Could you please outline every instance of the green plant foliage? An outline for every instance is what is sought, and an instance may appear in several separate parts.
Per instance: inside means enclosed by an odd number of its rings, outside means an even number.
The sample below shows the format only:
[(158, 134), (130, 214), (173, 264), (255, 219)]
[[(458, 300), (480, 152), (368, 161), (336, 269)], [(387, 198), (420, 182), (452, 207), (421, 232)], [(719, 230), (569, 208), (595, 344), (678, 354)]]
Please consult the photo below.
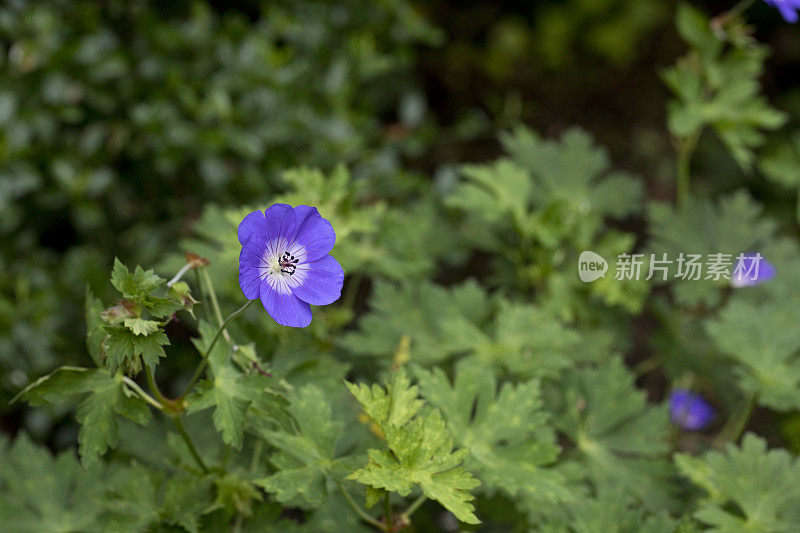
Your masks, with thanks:
[[(9, 0), (0, 6), (0, 398), (0, 469), (0, 531), (19, 532), (219, 532), (330, 533), (458, 531), (573, 533), (794, 532), (800, 522), (800, 329), (800, 244), (793, 196), (800, 187), (800, 145), (793, 131), (771, 133), (799, 110), (790, 91), (793, 26), (761, 24), (769, 5), (743, 3), (716, 17), (686, 5), (676, 8), (677, 33), (661, 25), (672, 5), (654, 0), (576, 0), (486, 4), (289, 0), (264, 3)], [(314, 206), (337, 234), (331, 254), (345, 270), (339, 300), (312, 308), (313, 320), (306, 329), (277, 325), (259, 297), (247, 302), (240, 287), (238, 226), (246, 215), (276, 203)], [(750, 284), (709, 276), (707, 265), (714, 253), (729, 256), (729, 275), (740, 253), (760, 253), (769, 263)], [(660, 103), (656, 68), (682, 47), (689, 52), (662, 75), (674, 100)], [(683, 279), (677, 272), (680, 254), (697, 254), (705, 264), (699, 279)], [(637, 280), (619, 275), (623, 253), (643, 259)], [(594, 252), (609, 263), (597, 280), (586, 279), (603, 264), (580, 265)], [(664, 254), (672, 261), (665, 277), (647, 272)], [(785, 110), (776, 111), (761, 92), (762, 71), (770, 97)], [(300, 275), (290, 279), (309, 286), (318, 280)], [(774, 62), (756, 36), (776, 49)]]
[(116, 531), (140, 531), (160, 525), (177, 525), (188, 532), (199, 532), (199, 516), (206, 506), (211, 486), (206, 480), (199, 481), (189, 475), (179, 474), (165, 480), (147, 468), (137, 463), (133, 463), (129, 466), (113, 469), (110, 473), (113, 488), (107, 495), (109, 512), (106, 517), (106, 527), (112, 528)]
[(452, 384), (441, 369), (417, 370), (422, 395), (435, 407), (441, 410), (458, 446), (468, 449), (470, 453), (465, 460), (465, 468), (474, 473), (482, 480), (481, 491), (501, 491), (513, 497), (521, 494), (545, 502), (559, 501), (569, 499), (569, 494), (559, 474), (546, 468), (556, 460), (560, 451), (555, 441), (555, 434), (548, 422), (549, 416), (543, 409), (538, 380), (532, 380), (515, 386), (507, 382), (498, 391), (495, 378), (477, 365), (466, 365), (461, 368)]
[[(761, 250), (770, 240), (776, 228), (775, 221), (762, 216), (764, 210), (743, 190), (721, 198), (716, 204), (706, 199), (690, 198), (684, 208), (674, 208), (664, 203), (651, 203), (647, 209), (651, 235), (648, 250), (659, 258), (665, 253), (674, 263), (670, 265), (669, 278), (677, 301), (683, 306), (695, 306), (701, 304), (714, 306), (718, 304), (725, 288), (731, 285), (729, 279), (706, 279), (710, 272), (703, 270), (698, 279), (675, 279), (678, 273), (677, 261), (681, 254), (701, 254), (704, 262), (709, 254), (729, 254), (730, 261), (733, 266), (739, 254)], [(663, 275), (655, 274), (654, 281), (663, 283)]]
[(450, 356), (468, 350), (476, 334), (481, 334), (477, 326), (488, 319), (490, 300), (476, 283), (470, 281), (449, 290), (427, 282), (398, 285), (382, 282), (375, 287), (371, 301), (372, 313), (361, 320), (359, 330), (345, 335), (342, 341), (343, 345), (355, 353), (376, 356), (388, 356), (396, 351), (405, 335), (410, 339), (409, 356), (414, 361), (425, 364), (443, 360)]
[(200, 353), (208, 355), (209, 366), (213, 377), (198, 384), (197, 390), (186, 399), (189, 414), (214, 407), (212, 419), (224, 442), (238, 449), (242, 446), (245, 427), (245, 419), (249, 409), (255, 404), (256, 409), (261, 405), (269, 412), (271, 408), (280, 407), (279, 395), (281, 391), (267, 378), (258, 373), (243, 374), (228, 361), (231, 348), (226, 348), (224, 344), (218, 342), (209, 353), (210, 345), (217, 331), (202, 320), (199, 325), (200, 338), (193, 340)]
[(267, 492), (274, 494), (277, 501), (289, 506), (310, 509), (319, 507), (328, 497), (328, 479), (334, 479), (337, 484), (364, 459), (356, 456), (337, 456), (337, 443), (341, 442), (343, 423), (333, 419), (333, 412), (322, 391), (313, 385), (308, 385), (295, 391), (290, 397), (288, 410), (294, 422), (292, 429), (262, 429), (257, 433), (278, 450), (270, 456), (270, 461), (277, 471), (268, 477), (257, 481)]
[[(608, 215), (622, 217), (635, 211), (641, 197), (641, 186), (632, 178), (623, 174), (609, 174), (609, 162), (607, 153), (594, 145), (590, 136), (581, 130), (573, 129), (564, 133), (560, 142), (546, 141), (527, 129), (519, 129), (503, 138), (503, 144), (512, 160), (501, 160), (490, 166), (467, 166), (464, 171), (467, 181), (459, 186), (447, 200), (450, 205), (473, 214), (484, 227), (498, 227), (517, 233), (522, 240), (533, 239), (549, 247), (571, 235), (579, 246), (589, 244), (597, 230), (597, 217)], [(506, 242), (496, 235), (479, 235), (482, 244), (491, 250), (499, 251)]]
[(585, 478), (597, 486), (615, 483), (623, 485), (637, 498), (654, 510), (675, 507), (674, 490), (669, 480), (672, 475), (670, 465), (665, 459), (669, 448), (667, 443), (668, 421), (665, 408), (647, 404), (645, 394), (634, 387), (633, 378), (618, 358), (614, 358), (595, 368), (579, 368), (566, 373), (560, 385), (560, 400), (554, 416), (555, 425), (569, 437), (580, 452), (579, 463), (585, 467)]
[[(116, 258), (110, 282), (124, 296), (116, 305), (102, 313), (103, 320), (108, 324), (104, 328), (106, 335), (102, 340), (102, 347), (105, 351), (105, 364), (113, 374), (122, 366), (135, 370), (139, 368), (142, 362), (152, 369), (156, 367), (159, 359), (166, 356), (163, 346), (169, 344), (169, 339), (161, 328), (167, 322), (148, 319), (153, 318), (163, 319), (183, 309), (190, 311), (193, 303), (188, 287), (185, 283), (176, 287), (166, 288), (166, 281), (158, 276), (151, 270), (145, 271), (139, 266), (132, 272)], [(92, 329), (89, 334), (93, 339), (95, 334)]]
[(104, 510), (96, 504), (104, 490), (104, 465), (95, 463), (84, 470), (70, 451), (65, 452), (54, 458), (47, 450), (33, 444), (23, 433), (10, 445), (5, 437), (0, 437), (0, 449), (3, 459), (0, 463), (0, 491), (4, 495), (0, 502), (0, 518), (6, 531), (33, 531), (52, 532), (69, 530), (76, 531), (100, 531), (102, 523), (101, 515)]
[(798, 303), (793, 297), (760, 305), (748, 302), (731, 302), (721, 313), (719, 318), (708, 323), (707, 330), (718, 349), (733, 359), (737, 364), (737, 370), (740, 387), (746, 392), (757, 396), (759, 402), (776, 410), (785, 411), (800, 408), (798, 393), (800, 386), (800, 361), (797, 356), (800, 351), (800, 334), (793, 325), (793, 312)]
[(800, 494), (796, 480), (800, 472), (800, 463), (784, 450), (768, 450), (764, 440), (752, 434), (746, 434), (740, 448), (729, 443), (724, 452), (712, 451), (699, 458), (683, 454), (676, 457), (676, 463), (682, 474), (707, 493), (706, 499), (699, 504), (699, 509), (693, 514), (697, 519), (711, 527), (708, 531), (720, 532), (750, 531), (763, 532), (789, 532), (794, 530), (798, 521)]
[[(172, 245), (203, 205), (212, 200), (231, 207), (280, 192), (282, 170), (297, 165), (315, 165), (330, 170), (340, 163), (359, 164), (361, 176), (396, 175), (406, 143), (393, 142), (384, 132), (384, 117), (395, 113), (409, 97), (420, 93), (410, 74), (417, 44), (436, 44), (442, 36), (408, 1), (327, 3), (287, 0), (226, 6), (205, 1), (133, 4), (120, 0), (39, 2), (35, 0), (14, 1), (0, 6), (0, 270), (0, 360), (4, 373), (19, 370), (31, 379), (62, 364), (79, 364), (77, 321), (87, 280), (109, 298), (103, 275), (115, 256), (152, 265), (174, 249)], [(4, 392), (19, 388), (1, 380)]]
[(446, 199), (448, 205), (465, 213), (465, 231), (474, 245), (492, 254), (492, 264), (496, 281), (502, 285), (546, 289), (547, 306), (560, 316), (571, 319), (577, 314), (590, 312), (582, 307), (583, 293), (587, 290), (610, 305), (618, 305), (631, 310), (639, 309), (648, 285), (624, 282), (586, 285), (575, 278), (572, 266), (582, 251), (591, 250), (608, 257), (631, 251), (634, 242), (627, 234), (604, 228), (603, 217), (623, 218), (638, 212), (642, 193), (641, 182), (626, 174), (611, 171), (608, 153), (595, 145), (589, 134), (577, 129), (566, 130), (559, 141), (545, 140), (526, 128), (520, 128), (502, 138), (503, 145), (510, 156), (488, 165), (471, 165), (464, 168), (465, 178)]
[(570, 530), (579, 533), (597, 533), (611, 531), (622, 533), (645, 531), (657, 533), (689, 533), (692, 529), (679, 529), (674, 522), (666, 513), (655, 515), (648, 515), (645, 509), (636, 506), (633, 498), (622, 490), (613, 487), (601, 489), (598, 496), (594, 499), (582, 499), (570, 508)]
[(388, 449), (372, 449), (368, 452), (369, 460), (366, 466), (354, 472), (351, 478), (374, 489), (381, 489), (407, 496), (415, 486), (419, 486), (425, 496), (439, 502), (460, 520), (469, 523), (479, 523), (471, 503), (474, 498), (469, 491), (480, 485), (479, 481), (460, 465), (468, 453), (467, 448), (453, 452), (453, 440), (438, 410), (423, 409), (424, 402), (418, 399), (418, 386), (410, 386), (410, 381), (402, 369), (393, 373), (385, 389), (377, 385), (372, 386), (347, 384), (351, 392), (361, 404), (365, 412), (378, 425), (385, 436)]
[[(795, 132), (790, 139), (770, 148), (761, 158), (759, 164), (759, 169), (764, 176), (773, 181), (783, 186), (797, 191), (800, 199), (800, 136)], [(797, 220), (800, 221), (800, 201), (797, 202)]]
[(561, 67), (570, 62), (576, 49), (584, 50), (593, 57), (598, 57), (615, 66), (629, 65), (641, 50), (639, 45), (654, 28), (669, 15), (663, 3), (651, 0), (622, 1), (618, 0), (602, 0), (591, 2), (584, 0), (570, 0), (547, 5), (533, 29), (535, 48), (541, 55), (546, 65), (552, 68)]
[(146, 403), (131, 391), (121, 375), (112, 376), (106, 370), (71, 367), (63, 367), (41, 378), (24, 389), (18, 396), (35, 405), (43, 405), (59, 403), (74, 395), (83, 395), (83, 399), (78, 405), (76, 417), (82, 428), (78, 435), (79, 449), (82, 460), (87, 464), (93, 463), (109, 449), (116, 447), (118, 440), (118, 427), (116, 416), (121, 415), (142, 425), (147, 425), (151, 415)]
[(346, 334), (341, 344), (353, 353), (382, 358), (386, 365), (400, 357), (425, 365), (460, 356), (490, 368), (502, 369), (519, 376), (555, 377), (574, 360), (592, 359), (578, 334), (567, 328), (544, 310), (531, 305), (513, 303), (501, 298), (488, 297), (473, 281), (448, 289), (429, 283), (396, 285), (380, 282), (375, 288), (371, 301), (372, 312), (361, 319), (359, 330)]
[(683, 139), (697, 139), (706, 127), (711, 127), (726, 146), (731, 155), (744, 170), (750, 170), (754, 161), (754, 150), (764, 143), (763, 130), (775, 130), (787, 120), (785, 114), (771, 107), (765, 98), (759, 94), (760, 86), (758, 79), (763, 71), (763, 64), (768, 54), (767, 48), (750, 40), (728, 46), (724, 40), (714, 33), (708, 19), (703, 13), (687, 4), (680, 4), (676, 19), (677, 30), (690, 46), (690, 53), (675, 66), (662, 72), (664, 80), (677, 98), (668, 105), (668, 125), (672, 134)]

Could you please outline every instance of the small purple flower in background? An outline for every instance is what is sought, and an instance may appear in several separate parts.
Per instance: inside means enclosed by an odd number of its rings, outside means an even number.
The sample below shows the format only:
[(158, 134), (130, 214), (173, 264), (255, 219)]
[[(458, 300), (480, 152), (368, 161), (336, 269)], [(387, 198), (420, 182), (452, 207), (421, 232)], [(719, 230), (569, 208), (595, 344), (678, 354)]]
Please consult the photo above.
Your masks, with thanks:
[(760, 253), (750, 252), (751, 253), (740, 254), (738, 258), (731, 277), (731, 284), (734, 288), (738, 288), (756, 285), (774, 278), (776, 271), (775, 267), (764, 258)]
[(798, 10), (800, 10), (800, 0), (763, 0), (769, 5), (779, 10), (779, 11), (785, 20), (790, 23), (796, 23), (800, 18), (798, 15)]
[(238, 237), (242, 247), (239, 260), (239, 279), (241, 289), (249, 300), (259, 298), (269, 315), (280, 325), (295, 327), (307, 327), (312, 319), (310, 305), (328, 305), (340, 298), (344, 274), (341, 266), (329, 253), (334, 245), (336, 236), (330, 222), (321, 216), (316, 208), (303, 205), (293, 208), (286, 204), (274, 204), (264, 211), (255, 211), (247, 215), (238, 226)]
[(670, 416), (673, 423), (686, 430), (693, 431), (701, 430), (711, 423), (715, 417), (715, 409), (700, 395), (684, 389), (676, 389), (670, 394), (669, 403)]

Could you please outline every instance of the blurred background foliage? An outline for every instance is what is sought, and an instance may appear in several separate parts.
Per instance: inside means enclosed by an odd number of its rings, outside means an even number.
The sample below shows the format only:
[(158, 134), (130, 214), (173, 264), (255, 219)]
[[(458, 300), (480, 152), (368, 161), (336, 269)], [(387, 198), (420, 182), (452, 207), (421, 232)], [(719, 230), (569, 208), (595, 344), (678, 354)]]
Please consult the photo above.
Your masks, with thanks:
[[(610, 308), (586, 306), (576, 278), (552, 274), (590, 242), (609, 255), (631, 250), (644, 233), (643, 200), (673, 197), (673, 142), (665, 127), (669, 91), (660, 76), (687, 48), (672, 25), (676, 2), (656, 0), (470, 1), (413, 2), (406, 0), (222, 2), (7, 0), (0, 7), (0, 421), (3, 430), (14, 433), (21, 428), (58, 449), (73, 442), (75, 427), (60, 413), (9, 406), (7, 400), (33, 378), (61, 364), (86, 361), (82, 313), (86, 282), (107, 302), (113, 296), (105, 278), (116, 255), (130, 264), (159, 264), (167, 278), (182, 264), (181, 248), (209, 256), (214, 279), (232, 280), (218, 291), (235, 299), (238, 288), (228, 272), (239, 250), (236, 242), (215, 242), (221, 227), (235, 226), (246, 206), (313, 198), (344, 238), (335, 251), (349, 275), (342, 314), (373, 312), (341, 342), (366, 354), (388, 352), (397, 340), (391, 327), (380, 323), (380, 309), (414, 307), (426, 288), (391, 286), (395, 280), (446, 285), (436, 300), (489, 305), (486, 295), (463, 280), (478, 275), (492, 288), (540, 294), (547, 317), (523, 306), (502, 311), (516, 317), (520, 328), (536, 320), (552, 339), (564, 322), (581, 318), (583, 340), (564, 334), (564, 351), (583, 341), (587, 359), (604, 348), (627, 352), (631, 346), (607, 337), (608, 328), (646, 328), (609, 309), (640, 310), (644, 295), (612, 283), (592, 285), (591, 296)], [(694, 172), (696, 191), (728, 192), (745, 186), (774, 215), (794, 214), (796, 199), (783, 186), (800, 188), (800, 178), (780, 171), (798, 157), (797, 144), (766, 145), (767, 158), (758, 170), (778, 183), (761, 181), (738, 166), (718, 139), (703, 135), (698, 146)], [(771, 52), (761, 81), (767, 98), (791, 118), (778, 135), (790, 139), (800, 113), (800, 32), (759, 1), (747, 14)], [(480, 362), (497, 362), (496, 345), (515, 342), (514, 326), (487, 324), (488, 317), (478, 312), (447, 323), (463, 333), (480, 326), (488, 331), (467, 346), (452, 346), (453, 353), (469, 349)], [(461, 164), (491, 161), (506, 152), (535, 179), (544, 200), (498, 206), (498, 199), (513, 197), (513, 174), (498, 163), (466, 168), (467, 181), (458, 183)], [(559, 183), (560, 167), (539, 168), (521, 155), (572, 148), (591, 166), (584, 183)], [(492, 236), (476, 212), (495, 221), (509, 212), (517, 225)], [(598, 212), (555, 200), (603, 195)], [(526, 230), (544, 203), (556, 205), (533, 235)], [(481, 179), (497, 188), (480, 200), (468, 188)], [(730, 8), (730, 2), (697, 2), (711, 15)], [(333, 317), (311, 328), (342, 327), (352, 316)], [(498, 245), (518, 247), (521, 255), (512, 260), (496, 253)], [(448, 336), (450, 329), (431, 323), (430, 337)], [(626, 183), (626, 197), (609, 203), (618, 184)], [(593, 233), (602, 218), (613, 227), (601, 236)], [(421, 355), (428, 362), (449, 356), (439, 352)], [(476, 200), (485, 201), (497, 210), (475, 210)], [(534, 371), (520, 362), (512, 371), (526, 375)], [(479, 250), (476, 256), (465, 256), (461, 244)], [(656, 395), (664, 383), (648, 383)], [(182, 366), (179, 356), (164, 365)], [(592, 135), (567, 128), (577, 124)], [(458, 210), (471, 205), (463, 221)]]

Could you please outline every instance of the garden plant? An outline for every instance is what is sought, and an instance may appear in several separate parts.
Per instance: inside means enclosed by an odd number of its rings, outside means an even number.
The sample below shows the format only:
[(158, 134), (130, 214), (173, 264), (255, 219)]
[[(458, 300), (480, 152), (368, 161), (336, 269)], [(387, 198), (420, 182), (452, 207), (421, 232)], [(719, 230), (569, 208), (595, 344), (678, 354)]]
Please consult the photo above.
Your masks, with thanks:
[[(775, 60), (800, 66), (799, 0), (678, 3), (644, 0), (542, 2), (532, 19), (510, 15), (470, 45), (436, 16), (437, 9), (461, 10), (400, 0), (282, 1), (257, 4), (9, 0), (0, 6), (0, 532), (387, 532), (460, 531), (797, 533), (800, 527), (800, 77), (776, 74)], [(620, 146), (610, 125), (544, 123), (560, 109), (529, 112), (524, 64), (536, 62), (540, 79), (568, 80), (588, 46), (606, 71), (646, 69), (656, 84), (638, 92), (646, 112)], [(483, 102), (471, 104), (472, 88), (453, 94), (464, 110), (436, 100), (466, 71), (484, 73)], [(669, 63), (639, 65), (637, 53), (660, 32), (672, 36)], [(542, 100), (563, 98), (540, 88)], [(444, 82), (424, 69), (445, 71)]]

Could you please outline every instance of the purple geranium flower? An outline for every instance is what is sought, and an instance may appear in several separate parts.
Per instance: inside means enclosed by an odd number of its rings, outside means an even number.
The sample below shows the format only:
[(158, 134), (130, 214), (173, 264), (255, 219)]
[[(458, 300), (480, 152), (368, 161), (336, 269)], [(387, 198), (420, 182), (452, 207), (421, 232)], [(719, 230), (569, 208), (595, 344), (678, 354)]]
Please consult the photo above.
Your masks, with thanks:
[(670, 396), (669, 401), (670, 417), (675, 424), (686, 430), (693, 431), (701, 430), (711, 423), (715, 417), (715, 409), (700, 395), (684, 389), (676, 389)]
[(759, 284), (774, 278), (776, 271), (775, 267), (764, 258), (760, 253), (754, 252), (748, 252), (750, 253), (740, 254), (738, 258), (731, 277), (731, 285), (736, 288), (751, 286)]
[(785, 20), (790, 23), (795, 23), (799, 21), (798, 11), (800, 8), (800, 0), (765, 0), (766, 3), (775, 8), (778, 9)]
[(242, 246), (239, 262), (239, 282), (245, 296), (250, 300), (259, 298), (269, 315), (281, 325), (295, 327), (307, 327), (312, 319), (310, 305), (328, 305), (340, 298), (344, 274), (341, 266), (329, 253), (334, 245), (336, 236), (330, 222), (321, 216), (316, 208), (303, 205), (293, 208), (286, 204), (274, 204), (264, 211), (255, 211), (247, 215), (238, 226), (238, 237)]

